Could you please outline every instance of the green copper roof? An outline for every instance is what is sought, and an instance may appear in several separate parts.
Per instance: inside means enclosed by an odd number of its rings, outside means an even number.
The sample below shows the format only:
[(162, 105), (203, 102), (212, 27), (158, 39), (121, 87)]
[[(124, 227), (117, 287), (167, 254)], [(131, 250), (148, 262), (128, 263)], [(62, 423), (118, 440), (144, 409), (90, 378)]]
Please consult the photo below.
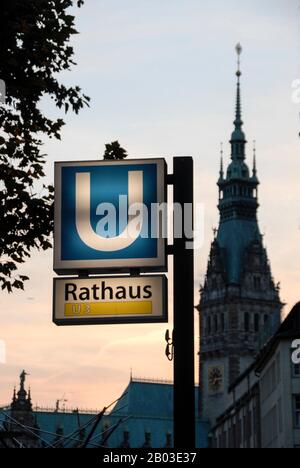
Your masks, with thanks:
[(236, 219), (221, 224), (218, 233), (217, 240), (222, 251), (222, 255), (223, 261), (226, 266), (226, 274), (228, 282), (232, 284), (239, 284), (243, 267), (246, 249), (253, 241), (262, 239), (256, 222)]

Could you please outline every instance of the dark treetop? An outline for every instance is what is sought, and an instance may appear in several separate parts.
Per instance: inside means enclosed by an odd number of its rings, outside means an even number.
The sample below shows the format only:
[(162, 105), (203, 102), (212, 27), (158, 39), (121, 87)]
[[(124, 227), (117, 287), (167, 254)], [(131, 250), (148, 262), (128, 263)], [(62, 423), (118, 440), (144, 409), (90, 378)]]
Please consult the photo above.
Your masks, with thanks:
[(61, 118), (55, 119), (47, 117), (39, 107), (41, 98), (47, 96), (51, 98), (56, 106), (66, 112), (71, 110), (76, 113), (89, 102), (89, 98), (83, 94), (78, 86), (66, 87), (57, 78), (60, 71), (70, 70), (75, 63), (73, 59), (73, 49), (69, 41), (77, 32), (74, 26), (74, 16), (68, 12), (75, 2), (80, 7), (84, 1), (60, 0), (2, 0), (1, 5), (0, 28), (0, 78), (6, 82), (6, 106), (0, 104), (0, 282), (2, 289), (23, 288), (23, 283), (28, 277), (15, 275), (18, 265), (24, 262), (33, 248), (41, 248), (45, 250), (51, 247), (49, 240), (53, 227), (53, 186), (42, 186), (43, 170), (46, 155), (41, 153), (42, 137), (59, 138), (64, 122)]

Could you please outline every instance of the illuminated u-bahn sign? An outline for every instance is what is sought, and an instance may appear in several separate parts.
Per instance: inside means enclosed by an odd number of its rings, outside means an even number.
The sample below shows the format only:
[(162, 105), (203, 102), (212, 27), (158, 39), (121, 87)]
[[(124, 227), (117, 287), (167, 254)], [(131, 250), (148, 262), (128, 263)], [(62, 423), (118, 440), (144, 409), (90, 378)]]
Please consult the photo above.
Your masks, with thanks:
[(166, 216), (162, 216), (161, 206), (166, 203), (166, 165), (163, 159), (143, 160), (76, 162), (59, 162), (55, 164), (55, 222), (54, 245), (54, 270), (59, 274), (76, 274), (81, 270), (97, 273), (124, 272), (136, 269), (142, 271), (166, 271)]

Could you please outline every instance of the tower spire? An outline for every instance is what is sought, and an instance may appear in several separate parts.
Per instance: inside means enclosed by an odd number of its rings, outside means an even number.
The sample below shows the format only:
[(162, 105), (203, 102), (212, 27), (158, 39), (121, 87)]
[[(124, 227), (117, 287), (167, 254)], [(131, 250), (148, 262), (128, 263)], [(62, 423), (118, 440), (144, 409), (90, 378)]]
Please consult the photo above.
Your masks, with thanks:
[(241, 61), (242, 47), (239, 42), (235, 48), (237, 55), (237, 69), (236, 73), (237, 79), (236, 102), (235, 116), (234, 125), (234, 131), (231, 138), (232, 152), (231, 158), (234, 160), (245, 160), (245, 146), (246, 142), (245, 135), (242, 129), (243, 124), (242, 117), (241, 95), (240, 82), (240, 78), (242, 74), (241, 69)]
[[(231, 234), (224, 234), (224, 239), (228, 237), (237, 235), (234, 227), (230, 227), (229, 220), (253, 222), (253, 230), (258, 232), (257, 217), (258, 200), (257, 199), (257, 187), (259, 182), (256, 176), (256, 168), (255, 147), (254, 152), (253, 176), (246, 162), (246, 138), (242, 128), (243, 124), (242, 118), (241, 103), (240, 78), (242, 74), (241, 69), (241, 59), (242, 47), (238, 43), (236, 47), (237, 59), (237, 69), (236, 73), (237, 81), (236, 108), (235, 112), (234, 129), (230, 142), (231, 146), (231, 161), (225, 173), (223, 165), (223, 148), (221, 145), (221, 162), (219, 180), (218, 179), (219, 195), (220, 226), (226, 225), (225, 231), (233, 229)], [(218, 235), (219, 240), (222, 236), (222, 229), (220, 229)], [(234, 268), (236, 267), (236, 257), (233, 257), (231, 262), (235, 263)], [(240, 275), (239, 271), (236, 276)]]
[(254, 140), (253, 143), (253, 177), (256, 177), (257, 176), (257, 172), (256, 157), (256, 140)]

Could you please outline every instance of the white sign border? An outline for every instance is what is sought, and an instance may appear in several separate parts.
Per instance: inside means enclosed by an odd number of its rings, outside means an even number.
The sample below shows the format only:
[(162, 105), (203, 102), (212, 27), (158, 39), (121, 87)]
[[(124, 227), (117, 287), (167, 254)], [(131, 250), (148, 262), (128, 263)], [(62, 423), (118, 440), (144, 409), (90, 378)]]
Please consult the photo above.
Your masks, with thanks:
[(167, 165), (165, 159), (161, 158), (153, 159), (136, 159), (112, 161), (108, 160), (96, 161), (79, 161), (55, 162), (55, 178), (54, 217), (54, 246), (53, 269), (58, 275), (77, 274), (82, 271), (90, 272), (92, 274), (126, 273), (138, 268), (141, 272), (167, 272), (168, 268), (167, 255), (167, 239), (158, 238), (158, 254), (156, 258), (128, 259), (100, 260), (61, 260), (61, 169), (64, 167), (70, 167), (74, 166), (83, 167), (87, 166), (124, 165), (157, 164), (157, 203), (163, 203), (167, 202)]

